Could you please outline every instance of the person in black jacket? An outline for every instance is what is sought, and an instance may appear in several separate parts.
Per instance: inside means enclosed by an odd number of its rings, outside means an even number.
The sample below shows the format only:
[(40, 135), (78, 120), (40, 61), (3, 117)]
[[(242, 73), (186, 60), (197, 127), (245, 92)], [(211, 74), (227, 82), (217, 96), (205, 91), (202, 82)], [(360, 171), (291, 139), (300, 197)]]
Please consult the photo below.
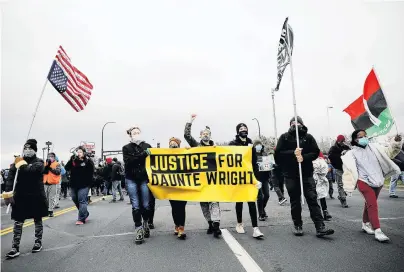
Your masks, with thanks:
[[(241, 123), (236, 126), (236, 130), (237, 134), (234, 139), (228, 144), (231, 146), (252, 146), (252, 140), (246, 136), (248, 136), (248, 128), (246, 124)], [(253, 238), (261, 238), (265, 235), (261, 232), (258, 227), (257, 216), (257, 208), (255, 202), (248, 202), (250, 216), (252, 224), (253, 230)], [(237, 220), (236, 231), (241, 234), (245, 232), (244, 227), (242, 222), (242, 218), (243, 202), (236, 202), (236, 212)], [(256, 153), (254, 148), (252, 152), (253, 161), (256, 161)], [(260, 181), (256, 187), (260, 190), (261, 183)]]
[(318, 157), (320, 151), (313, 136), (307, 133), (308, 129), (304, 124), (302, 119), (298, 116), (297, 121), (300, 149), (297, 148), (296, 133), (296, 127), (295, 118), (291, 118), (289, 131), (281, 135), (276, 146), (275, 155), (275, 161), (281, 168), (285, 181), (286, 186), (290, 197), (292, 219), (294, 223), (294, 233), (297, 237), (303, 235), (302, 223), (303, 224), (301, 213), (302, 212), (301, 201), (301, 189), (299, 177), (299, 161), (301, 164), (303, 183), (303, 192), (309, 208), (311, 217), (316, 227), (318, 237), (333, 234), (334, 230), (325, 228), (324, 221), (320, 208), (317, 201), (316, 185), (313, 176), (313, 166), (312, 162)]
[(390, 198), (398, 198), (398, 197), (395, 193), (397, 185), (398, 180), (401, 180), (404, 184), (404, 146), (403, 148), (397, 155), (393, 160), (396, 165), (400, 167), (401, 173), (398, 175), (392, 176), (390, 182), (389, 190), (389, 194)]
[(269, 199), (269, 189), (270, 169), (265, 167), (270, 165), (264, 165), (262, 160), (263, 157), (267, 156), (266, 151), (265, 153), (265, 148), (261, 140), (255, 140), (253, 144), (253, 148), (255, 151), (257, 156), (253, 157), (253, 168), (256, 179), (262, 183), (262, 186), (258, 193), (257, 203), (259, 215), (259, 221), (265, 221), (268, 217), (265, 211), (265, 208)]
[[(34, 139), (28, 139), (24, 146), (23, 157), (15, 157), (15, 163), (11, 165), (7, 178), (5, 192), (3, 196), (6, 205), (11, 204), (12, 208), (11, 217), (14, 221), (12, 248), (6, 255), (7, 259), (18, 257), (20, 254), (19, 247), (22, 234), (23, 224), (26, 219), (34, 219), (35, 227), (35, 239), (34, 246), (32, 250), (33, 253), (41, 251), (42, 247), (42, 240), (43, 230), (42, 217), (48, 216), (48, 206), (45, 194), (43, 181), (44, 161), (36, 157), (37, 147), (37, 141)], [(18, 175), (14, 192), (13, 190), (14, 180), (16, 175)]]
[(76, 225), (83, 225), (87, 220), (89, 213), (87, 208), (88, 204), (88, 194), (93, 182), (94, 164), (92, 160), (85, 155), (86, 151), (84, 147), (80, 146), (75, 150), (75, 154), (71, 156), (70, 160), (66, 163), (65, 169), (70, 172), (70, 181), (71, 195), (72, 199), (78, 210), (78, 220), (76, 221)]
[(328, 157), (331, 163), (335, 170), (335, 178), (338, 188), (338, 192), (339, 194), (338, 199), (340, 200), (342, 208), (348, 208), (348, 205), (346, 201), (346, 195), (347, 195), (343, 188), (342, 176), (343, 174), (343, 167), (342, 169), (343, 164), (341, 158), (343, 152), (346, 151), (350, 150), (350, 147), (345, 144), (345, 137), (342, 135), (338, 135), (337, 138), (335, 145), (330, 148)]
[[(144, 239), (150, 237), (150, 229), (148, 223), (150, 208), (149, 204), (150, 202), (150, 193), (147, 185), (148, 181), (148, 178), (145, 165), (146, 158), (150, 153), (149, 149), (152, 146), (141, 139), (141, 131), (139, 127), (133, 127), (127, 130), (127, 133), (130, 137), (130, 143), (122, 147), (124, 165), (125, 163), (125, 176), (127, 184), (127, 189), (132, 207), (132, 214), (135, 225), (135, 229), (136, 235), (135, 242), (139, 244), (143, 243)], [(142, 217), (143, 219), (143, 225), (142, 222)]]
[(124, 201), (124, 198), (121, 185), (121, 174), (122, 170), (121, 163), (116, 159), (118, 158), (114, 158), (112, 164), (111, 174), (112, 192), (113, 198), (111, 202), (109, 203), (116, 203), (116, 194), (118, 190), (120, 197), (119, 201)]

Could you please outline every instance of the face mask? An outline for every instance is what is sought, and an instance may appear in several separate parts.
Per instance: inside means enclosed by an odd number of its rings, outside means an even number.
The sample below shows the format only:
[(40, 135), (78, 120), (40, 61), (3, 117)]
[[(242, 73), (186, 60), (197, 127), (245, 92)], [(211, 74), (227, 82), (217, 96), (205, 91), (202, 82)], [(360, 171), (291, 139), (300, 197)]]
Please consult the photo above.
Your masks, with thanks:
[(248, 132), (246, 131), (241, 131), (240, 133), (239, 131), (239, 136), (242, 138), (246, 138), (248, 136)]
[(210, 137), (206, 135), (202, 137), (202, 141), (207, 142), (210, 140)]
[(180, 148), (176, 145), (171, 145), (170, 148)]
[(367, 137), (362, 137), (364, 138), (360, 138), (358, 141), (358, 144), (362, 146), (362, 147), (366, 147), (368, 145), (369, 141)]
[(257, 152), (261, 152), (262, 148), (262, 145), (257, 145), (255, 148)]
[(55, 159), (54, 157), (49, 157), (49, 159), (52, 163), (56, 160)]
[(28, 157), (28, 158), (32, 157), (36, 154), (34, 150), (30, 149), (24, 149), (23, 152), (23, 157)]

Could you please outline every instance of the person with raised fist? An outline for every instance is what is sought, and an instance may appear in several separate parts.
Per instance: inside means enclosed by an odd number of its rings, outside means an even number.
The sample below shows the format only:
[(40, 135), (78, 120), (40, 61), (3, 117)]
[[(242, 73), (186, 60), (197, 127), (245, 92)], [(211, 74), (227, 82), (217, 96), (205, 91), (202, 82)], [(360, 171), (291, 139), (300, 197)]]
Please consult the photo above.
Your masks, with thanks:
[[(221, 235), (220, 224), (220, 207), (218, 202), (201, 202), (200, 204), (204, 216), (208, 223), (208, 227), (207, 234), (213, 234), (217, 239)], [(200, 142), (196, 141), (191, 134), (192, 125), (196, 117), (196, 114), (192, 114), (189, 122), (187, 122), (185, 126), (184, 137), (187, 142), (191, 147), (206, 146), (213, 146), (215, 145), (211, 138), (211, 130), (207, 125), (200, 133)]]
[[(6, 254), (6, 258), (10, 259), (20, 256), (19, 247), (24, 223), (26, 219), (34, 219), (35, 229), (35, 241), (32, 250), (32, 254), (41, 251), (42, 247), (42, 240), (43, 230), (42, 217), (48, 216), (48, 205), (45, 193), (43, 179), (44, 161), (36, 156), (37, 148), (37, 141), (34, 139), (28, 139), (24, 146), (23, 153), (23, 157), (16, 157), (13, 165), (12, 163), (6, 183), (6, 191), (3, 195), (6, 205), (11, 204), (12, 208), (11, 218), (14, 220), (13, 238), (11, 251)], [(16, 180), (15, 189), (13, 190), (15, 175), (18, 175)]]

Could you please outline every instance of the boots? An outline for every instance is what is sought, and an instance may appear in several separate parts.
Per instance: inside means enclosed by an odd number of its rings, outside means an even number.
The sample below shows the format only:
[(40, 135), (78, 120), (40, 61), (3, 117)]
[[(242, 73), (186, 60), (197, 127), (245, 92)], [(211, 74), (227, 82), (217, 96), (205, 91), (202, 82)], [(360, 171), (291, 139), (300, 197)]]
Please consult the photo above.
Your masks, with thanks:
[(343, 208), (348, 208), (349, 207), (347, 203), (345, 198), (338, 197), (339, 201), (340, 199), (341, 205)]
[(220, 229), (220, 223), (218, 222), (214, 222), (213, 225), (213, 234), (215, 238), (219, 238), (219, 237), (222, 233)]
[(212, 221), (208, 221), (209, 226), (207, 232), (207, 234), (213, 234), (214, 232), (213, 226), (213, 222)]
[(179, 226), (178, 229), (178, 238), (182, 240), (185, 240), (186, 236), (184, 228), (184, 226)]
[(144, 220), (143, 222), (144, 238), (149, 238), (150, 236), (150, 230), (149, 225), (147, 220)]
[(316, 227), (316, 236), (318, 237), (322, 237), (326, 235), (330, 235), (334, 234), (334, 230), (332, 229), (327, 229), (324, 224), (319, 225), (321, 226)]
[(294, 235), (297, 236), (303, 236), (303, 230), (301, 225), (295, 225), (293, 231)]
[(331, 221), (329, 220), (333, 217), (327, 212), (329, 211), (325, 210), (323, 212), (324, 220), (329, 221)]
[(136, 234), (135, 241), (136, 244), (142, 244), (144, 241), (144, 234), (142, 226), (138, 227), (137, 226), (135, 233)]
[(149, 227), (150, 229), (154, 229), (155, 227), (153, 221), (154, 221), (154, 217), (155, 209), (151, 209), (149, 213)]

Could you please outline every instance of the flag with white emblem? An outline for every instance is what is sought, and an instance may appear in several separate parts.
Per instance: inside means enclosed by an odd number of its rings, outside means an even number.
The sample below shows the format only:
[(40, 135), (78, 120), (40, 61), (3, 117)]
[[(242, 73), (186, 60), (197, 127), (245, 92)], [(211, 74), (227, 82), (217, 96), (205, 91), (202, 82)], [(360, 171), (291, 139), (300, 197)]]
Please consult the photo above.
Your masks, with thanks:
[(87, 77), (74, 66), (72, 64), (70, 59), (63, 48), (60, 46), (55, 59), (52, 64), (51, 68), (48, 75), (48, 80), (53, 86), (62, 96), (70, 105), (76, 112), (78, 112), (84, 109), (90, 99), (93, 87)]
[(289, 24), (288, 23), (288, 19), (287, 17), (283, 25), (282, 30), (281, 37), (278, 45), (277, 66), (278, 73), (277, 74), (277, 84), (275, 90), (278, 91), (280, 86), (281, 81), (285, 70), (288, 64), (290, 64), (290, 59), (293, 51), (294, 37), (293, 31)]

